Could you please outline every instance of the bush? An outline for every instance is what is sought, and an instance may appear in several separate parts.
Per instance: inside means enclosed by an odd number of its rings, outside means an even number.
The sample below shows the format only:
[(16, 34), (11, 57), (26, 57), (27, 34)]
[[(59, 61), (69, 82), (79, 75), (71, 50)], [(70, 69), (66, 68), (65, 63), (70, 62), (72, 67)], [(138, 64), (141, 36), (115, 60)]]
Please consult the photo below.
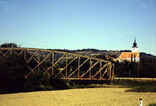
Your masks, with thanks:
[(26, 63), (23, 57), (16, 54), (11, 54), (13, 55), (7, 55), (6, 57), (2, 58), (0, 58), (0, 93), (11, 93), (15, 92), (32, 91), (50, 90), (52, 90), (56, 89), (56, 90), (72, 88), (73, 84), (71, 81), (67, 80), (63, 80), (60, 78), (54, 78), (54, 76), (49, 77), (43, 70), (38, 71), (36, 70), (32, 73), (29, 75), (27, 79), (24, 79), (24, 77), (27, 73), (28, 71), (28, 67), (27, 69)]
[(25, 91), (39, 91), (46, 90), (50, 90), (54, 89), (50, 84), (49, 82), (50, 78), (42, 71), (37, 71), (36, 73), (30, 74), (26, 80), (25, 85)]
[(27, 69), (25, 61), (21, 56), (14, 54), (10, 55), (5, 56), (7, 57), (1, 58), (0, 59), (0, 93), (4, 93), (15, 92), (23, 91), (24, 87), (24, 77)]
[(149, 104), (149, 106), (156, 106), (156, 103), (151, 103), (153, 104)]
[(42, 71), (39, 71), (33, 74), (30, 74), (26, 80), (25, 87), (25, 91), (35, 91), (50, 90), (60, 90), (72, 88), (72, 87), (74, 84), (72, 81), (68, 80), (64, 80), (58, 77), (56, 79), (54, 76), (48, 77), (50, 76), (46, 76), (48, 75)]
[(121, 85), (125, 87), (132, 88), (128, 90), (125, 91), (128, 92), (156, 92), (156, 82), (152, 81), (140, 81), (126, 80), (115, 80), (114, 85)]
[(49, 81), (51, 86), (55, 89), (58, 90), (66, 89), (70, 88), (69, 85), (70, 87), (70, 83), (67, 82), (69, 81), (62, 80), (62, 79), (58, 77), (56, 78), (53, 76), (51, 76)]

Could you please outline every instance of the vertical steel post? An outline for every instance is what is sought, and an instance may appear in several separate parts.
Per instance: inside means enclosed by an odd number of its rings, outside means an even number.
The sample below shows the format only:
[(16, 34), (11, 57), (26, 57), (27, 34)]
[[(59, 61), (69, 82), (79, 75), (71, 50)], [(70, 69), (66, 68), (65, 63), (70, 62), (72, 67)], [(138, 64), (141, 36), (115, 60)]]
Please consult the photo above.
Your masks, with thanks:
[(40, 52), (42, 51), (38, 50), (38, 71), (40, 71), (40, 64), (39, 66), (40, 62)]
[(80, 56), (78, 56), (78, 78), (80, 78), (80, 67), (79, 69), (80, 63)]
[(112, 80), (114, 80), (114, 68), (115, 68), (114, 64), (112, 64)]
[(11, 56), (13, 52), (13, 46), (10, 51)]
[(111, 67), (112, 69), (111, 65), (112, 66), (110, 62), (109, 71), (109, 80), (111, 80)]
[(24, 58), (26, 61), (27, 57), (27, 49), (25, 49), (24, 52)]
[(52, 52), (52, 75), (54, 75), (54, 67), (53, 67), (55, 55), (53, 50)]
[(102, 62), (101, 60), (100, 62), (100, 70), (99, 68), (100, 72), (100, 80), (102, 76), (101, 74)]
[(67, 78), (68, 74), (68, 67), (67, 66), (68, 62), (67, 53), (66, 55), (66, 67), (65, 65), (66, 69), (66, 73), (65, 78)]
[[(91, 62), (91, 58), (90, 57), (90, 62), (89, 69), (91, 68), (92, 64)], [(91, 77), (91, 70), (90, 70), (89, 77), (90, 79)]]

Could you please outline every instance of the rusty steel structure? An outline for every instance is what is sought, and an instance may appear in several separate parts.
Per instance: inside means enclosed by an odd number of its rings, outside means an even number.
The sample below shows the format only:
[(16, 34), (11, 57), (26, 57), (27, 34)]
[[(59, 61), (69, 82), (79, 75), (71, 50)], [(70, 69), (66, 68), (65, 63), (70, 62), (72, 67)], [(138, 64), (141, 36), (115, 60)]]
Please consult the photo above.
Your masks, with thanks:
[(29, 70), (25, 77), (26, 78), (31, 74), (36, 72), (40, 70), (44, 71), (48, 76), (51, 76), (52, 75), (56, 77), (59, 76), (63, 79), (80, 80), (112, 80), (114, 77), (114, 64), (113, 64), (109, 61), (108, 61), (101, 59), (87, 56), (74, 53), (59, 51), (47, 49), (43, 49), (25, 48), (0, 48), (0, 58), (6, 57), (7, 55), (12, 54), (17, 54), (23, 56), (26, 62), (26, 64)]

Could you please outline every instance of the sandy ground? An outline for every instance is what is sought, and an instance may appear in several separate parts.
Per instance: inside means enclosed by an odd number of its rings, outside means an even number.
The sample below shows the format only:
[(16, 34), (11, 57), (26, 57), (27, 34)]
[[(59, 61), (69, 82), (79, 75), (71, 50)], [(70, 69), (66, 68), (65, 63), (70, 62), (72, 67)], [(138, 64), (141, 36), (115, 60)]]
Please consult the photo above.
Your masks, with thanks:
[(151, 103), (156, 103), (156, 93), (140, 93), (126, 92), (124, 91), (128, 88), (90, 88), (86, 89), (74, 89), (66, 90), (50, 91), (30, 92), (26, 93), (6, 94), (1, 94), (0, 97), (0, 106), (140, 106), (139, 103), (139, 99), (142, 98), (143, 100), (143, 106), (147, 106)]

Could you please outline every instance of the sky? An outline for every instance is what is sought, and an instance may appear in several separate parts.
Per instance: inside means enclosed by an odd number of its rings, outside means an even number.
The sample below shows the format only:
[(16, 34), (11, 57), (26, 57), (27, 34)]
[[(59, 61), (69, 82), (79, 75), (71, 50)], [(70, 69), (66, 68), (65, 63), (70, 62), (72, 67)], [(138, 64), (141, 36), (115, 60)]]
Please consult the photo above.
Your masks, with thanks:
[(103, 50), (131, 50), (135, 36), (137, 43), (140, 52), (144, 52), (156, 55), (156, 0), (0, 0), (0, 44), (6, 43), (13, 42), (17, 44), (22, 47), (34, 48), (51, 49), (67, 49), (72, 50), (89, 48), (93, 48)]

